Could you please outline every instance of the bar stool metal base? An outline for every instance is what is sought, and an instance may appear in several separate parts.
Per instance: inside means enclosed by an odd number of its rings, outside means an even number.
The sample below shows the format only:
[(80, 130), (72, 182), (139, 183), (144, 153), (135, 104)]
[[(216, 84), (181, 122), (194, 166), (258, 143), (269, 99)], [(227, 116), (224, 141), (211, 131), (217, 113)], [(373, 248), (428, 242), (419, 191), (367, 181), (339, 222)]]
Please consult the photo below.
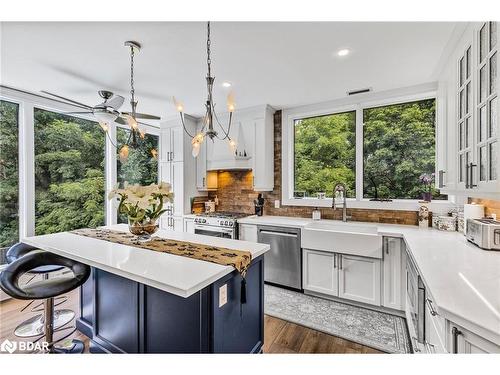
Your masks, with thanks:
[[(16, 327), (14, 334), (18, 337), (31, 337), (43, 335), (45, 331), (45, 320), (43, 314), (39, 314), (25, 321)], [(67, 309), (62, 309), (54, 311), (54, 330), (57, 330), (72, 321), (75, 316), (74, 311)]]

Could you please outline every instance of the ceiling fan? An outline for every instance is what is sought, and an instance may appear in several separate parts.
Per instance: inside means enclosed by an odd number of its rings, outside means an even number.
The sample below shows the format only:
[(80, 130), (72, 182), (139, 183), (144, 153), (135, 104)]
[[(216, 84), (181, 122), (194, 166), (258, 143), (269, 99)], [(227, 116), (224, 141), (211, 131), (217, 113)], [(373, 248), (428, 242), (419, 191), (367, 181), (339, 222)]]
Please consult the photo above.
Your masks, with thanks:
[[(159, 116), (136, 112), (138, 102), (135, 98), (134, 77), (134, 62), (135, 50), (139, 51), (142, 47), (139, 43), (132, 41), (126, 41), (125, 46), (130, 48), (130, 91), (131, 97), (130, 101), (132, 112), (122, 111), (118, 110), (124, 103), (124, 97), (107, 90), (102, 90), (98, 91), (99, 96), (104, 100), (102, 103), (92, 106), (46, 91), (42, 92), (65, 102), (70, 105), (83, 109), (83, 111), (69, 112), (64, 114), (72, 115), (79, 114), (91, 114), (98, 120), (101, 127), (109, 136), (108, 129), (109, 124), (113, 122), (130, 126), (131, 130), (130, 135), (127, 141), (120, 149), (120, 156), (125, 159), (128, 155), (128, 147), (136, 148), (139, 144), (139, 139), (144, 139), (145, 133), (139, 128), (138, 124), (145, 125), (149, 125), (138, 121), (136, 119), (157, 120), (161, 120)], [(156, 151), (152, 150), (153, 157), (156, 155)], [(118, 145), (112, 144), (118, 149)]]

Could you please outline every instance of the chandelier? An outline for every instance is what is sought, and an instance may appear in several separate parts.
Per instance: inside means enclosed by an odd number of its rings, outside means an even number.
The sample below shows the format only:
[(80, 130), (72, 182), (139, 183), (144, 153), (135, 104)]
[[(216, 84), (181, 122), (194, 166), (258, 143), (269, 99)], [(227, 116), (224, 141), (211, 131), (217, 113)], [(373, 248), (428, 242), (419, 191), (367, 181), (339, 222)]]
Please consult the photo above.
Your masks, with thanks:
[[(174, 98), (173, 99), (176, 109), (180, 114), (181, 119), (184, 131), (191, 138), (192, 148), (192, 153), (193, 157), (197, 157), (199, 153), (202, 142), (208, 137), (212, 142), (216, 138), (220, 140), (227, 140), (232, 150), (236, 149), (236, 142), (230, 138), (230, 132), (232, 120), (232, 116), (235, 109), (234, 99), (232, 93), (229, 93), (227, 99), (227, 109), (229, 113), (228, 125), (226, 130), (219, 120), (215, 108), (212, 92), (215, 79), (212, 75), (211, 70), (211, 50), (210, 27), (210, 22), (207, 22), (207, 41), (206, 45), (207, 55), (207, 74), (206, 78), (207, 92), (207, 99), (205, 103), (205, 114), (203, 120), (203, 124), (199, 132), (193, 136), (187, 129), (184, 120), (184, 110), (183, 105)], [(215, 128), (216, 125), (221, 131), (221, 135)]]
[[(138, 121), (138, 118), (154, 120), (160, 120), (160, 117), (152, 115), (136, 112), (138, 102), (135, 97), (134, 76), (134, 59), (136, 50), (140, 52), (141, 45), (134, 41), (127, 41), (123, 44), (130, 49), (130, 98), (131, 112), (122, 112), (114, 121), (123, 125), (128, 125), (130, 129), (128, 137), (126, 141), (121, 147), (112, 141), (111, 137), (109, 137), (112, 145), (119, 150), (118, 152), (120, 161), (125, 162), (128, 157), (130, 148), (137, 149), (142, 145), (146, 135), (144, 130), (138, 125), (148, 125)], [(157, 159), (158, 152), (154, 147), (149, 152), (154, 159)], [(104, 130), (109, 134), (107, 131), (107, 126), (100, 122)]]

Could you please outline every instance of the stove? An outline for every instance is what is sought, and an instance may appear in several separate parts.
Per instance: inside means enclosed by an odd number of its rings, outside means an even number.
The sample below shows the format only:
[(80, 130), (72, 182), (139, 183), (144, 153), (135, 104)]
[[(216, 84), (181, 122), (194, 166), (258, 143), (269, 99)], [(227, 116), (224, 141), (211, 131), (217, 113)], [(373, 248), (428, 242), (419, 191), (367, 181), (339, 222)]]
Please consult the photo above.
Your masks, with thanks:
[(249, 216), (249, 214), (234, 212), (216, 211), (214, 212), (203, 213), (196, 215), (194, 220), (195, 234), (199, 234), (234, 239), (238, 239), (238, 230), (237, 219)]

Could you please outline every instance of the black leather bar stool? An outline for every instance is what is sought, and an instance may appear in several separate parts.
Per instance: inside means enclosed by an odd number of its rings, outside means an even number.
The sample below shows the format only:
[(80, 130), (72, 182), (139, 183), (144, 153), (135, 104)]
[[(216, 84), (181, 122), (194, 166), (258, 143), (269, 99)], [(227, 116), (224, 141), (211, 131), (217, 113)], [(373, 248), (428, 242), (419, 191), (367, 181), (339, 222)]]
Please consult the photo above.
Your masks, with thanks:
[[(32, 317), (21, 323), (15, 328), (14, 333), (17, 337), (23, 337), (23, 338), (43, 335), (44, 331), (44, 314), (40, 313)], [(40, 249), (24, 243), (16, 243), (7, 251), (6, 256), (7, 263), (9, 264), (19, 259), (32, 251)], [(74, 310), (66, 309), (57, 309), (54, 313), (54, 330), (58, 330), (72, 321), (75, 316)], [(29, 272), (31, 278), (28, 283), (39, 275), (45, 280), (49, 278), (50, 273), (59, 271), (63, 269), (63, 266), (44, 266), (34, 269)], [(65, 302), (67, 298), (63, 296), (56, 298), (55, 307)], [(32, 308), (32, 312), (36, 312), (43, 311), (43, 303), (40, 304)], [(21, 310), (22, 312), (31, 305), (33, 304), (33, 300)]]
[[(6, 293), (14, 298), (24, 300), (45, 300), (44, 305), (44, 329), (45, 339), (48, 344), (48, 350), (52, 353), (82, 353), (84, 350), (84, 343), (78, 340), (73, 340), (71, 347), (67, 349), (58, 348), (54, 344), (53, 336), (54, 328), (54, 298), (60, 295), (71, 291), (82, 285), (88, 278), (90, 274), (90, 267), (81, 263), (68, 259), (58, 255), (40, 250), (32, 250), (7, 266), (7, 267), (0, 275), (0, 288)], [(49, 266), (68, 267), (72, 272), (73, 276), (66, 276), (50, 279), (46, 279), (22, 286), (19, 283), (21, 276), (39, 267), (44, 267)]]

